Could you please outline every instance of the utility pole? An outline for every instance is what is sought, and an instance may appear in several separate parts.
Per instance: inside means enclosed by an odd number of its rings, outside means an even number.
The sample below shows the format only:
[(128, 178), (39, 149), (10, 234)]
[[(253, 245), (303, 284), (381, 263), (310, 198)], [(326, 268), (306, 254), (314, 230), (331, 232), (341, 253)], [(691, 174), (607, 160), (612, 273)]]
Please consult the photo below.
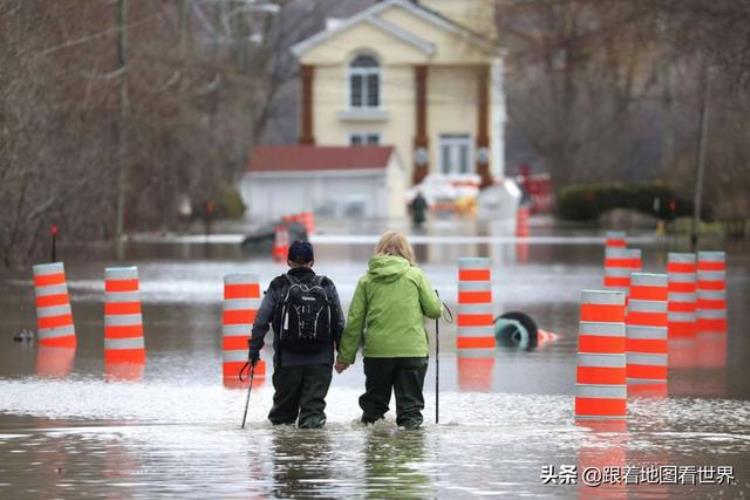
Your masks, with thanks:
[(126, 124), (128, 112), (127, 65), (127, 28), (128, 0), (117, 0), (116, 11), (117, 36), (116, 49), (117, 67), (120, 72), (119, 79), (119, 90), (118, 109), (119, 113), (117, 129), (117, 156), (119, 168), (118, 175), (116, 209), (115, 239), (117, 260), (122, 260), (124, 256), (124, 226), (126, 194), (128, 178), (127, 142)]
[(700, 219), (701, 215), (706, 153), (707, 131), (709, 112), (711, 85), (711, 71), (710, 67), (706, 65), (703, 70), (702, 81), (702, 88), (703, 92), (701, 102), (699, 131), (694, 194), (694, 209), (691, 232), (691, 245), (693, 253), (697, 250), (700, 226)]

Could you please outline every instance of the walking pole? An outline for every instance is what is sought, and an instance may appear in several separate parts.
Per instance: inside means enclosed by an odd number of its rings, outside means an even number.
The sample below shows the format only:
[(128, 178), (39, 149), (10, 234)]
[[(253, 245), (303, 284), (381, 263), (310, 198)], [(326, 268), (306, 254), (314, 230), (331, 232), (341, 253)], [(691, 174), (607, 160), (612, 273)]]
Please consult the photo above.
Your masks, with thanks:
[[(435, 423), (438, 424), (439, 422), (439, 323), (440, 317), (435, 319), (435, 328), (436, 332), (435, 337), (435, 359), (436, 363), (435, 384)], [(439, 299), (439, 294), (436, 288), (435, 292)]]
[[(248, 361), (248, 365), (252, 368), (250, 368), (250, 383), (248, 389), (246, 401), (241, 427), (241, 429), (244, 429), (249, 405), (250, 397), (253, 385), (255, 365), (249, 362)], [(242, 382), (242, 369), (239, 374), (240, 379)]]

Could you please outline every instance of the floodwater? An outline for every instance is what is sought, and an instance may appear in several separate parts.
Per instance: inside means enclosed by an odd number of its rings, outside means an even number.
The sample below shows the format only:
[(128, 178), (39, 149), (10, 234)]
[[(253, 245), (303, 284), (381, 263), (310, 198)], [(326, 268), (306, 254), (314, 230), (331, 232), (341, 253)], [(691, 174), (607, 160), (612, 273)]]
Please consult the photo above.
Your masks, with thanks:
[[(426, 378), (425, 427), (418, 431), (398, 430), (391, 412), (387, 421), (368, 428), (359, 425), (357, 400), (364, 383), (361, 361), (341, 375), (335, 375), (328, 398), (328, 425), (323, 431), (273, 427), (264, 420), (271, 404), (270, 371), (252, 390), (246, 430), (239, 429), (247, 391), (222, 386), (220, 326), (223, 275), (235, 272), (259, 272), (263, 286), (284, 269), (266, 257), (244, 257), (232, 242), (236, 237), (217, 235), (204, 245), (202, 238), (145, 238), (128, 246), (126, 264), (139, 266), (148, 362), (142, 372), (121, 377), (105, 371), (103, 360), (103, 268), (116, 264), (105, 247), (62, 247), (78, 337), (75, 356), (40, 351), (33, 342), (11, 342), (13, 333), (35, 325), (34, 300), (30, 269), (0, 275), (0, 422), (0, 498), (79, 497), (149, 498), (167, 496), (210, 498), (287, 497), (384, 497), (557, 496), (744, 497), (750, 489), (750, 253), (746, 248), (728, 248), (729, 332), (725, 335), (700, 335), (693, 341), (670, 342), (669, 396), (629, 398), (629, 418), (625, 424), (575, 422), (573, 414), (579, 290), (599, 287), (602, 277), (602, 233), (534, 225), (525, 244), (502, 232), (441, 223), (414, 238), (416, 251), (427, 275), (449, 306), (456, 308), (456, 259), (460, 256), (492, 256), (496, 313), (519, 310), (530, 314), (542, 328), (561, 336), (531, 351), (501, 347), (479, 370), (461, 365), (455, 351), (455, 325), (440, 323), (440, 423), (435, 425), (435, 355)], [(356, 224), (324, 226), (316, 240), (317, 270), (333, 278), (346, 307), (365, 265), (380, 227)], [(542, 474), (544, 466), (590, 468), (636, 474), (618, 485), (586, 486), (579, 474), (577, 484), (564, 484), (568, 474), (546, 484)], [(644, 271), (663, 272), (668, 251), (685, 250), (683, 241), (659, 240), (644, 232), (633, 240), (644, 252)], [(672, 465), (687, 475), (669, 485), (668, 472)], [(649, 466), (661, 472), (661, 482), (648, 475)], [(434, 340), (434, 323), (428, 323), (428, 332)]]

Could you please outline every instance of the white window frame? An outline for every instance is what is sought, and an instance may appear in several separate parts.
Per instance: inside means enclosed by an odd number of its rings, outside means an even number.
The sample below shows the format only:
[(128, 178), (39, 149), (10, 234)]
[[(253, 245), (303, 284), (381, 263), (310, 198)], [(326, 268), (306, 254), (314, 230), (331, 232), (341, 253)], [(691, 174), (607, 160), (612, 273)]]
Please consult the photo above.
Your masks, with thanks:
[[(381, 145), (381, 137), (380, 133), (374, 132), (357, 132), (355, 133), (350, 133), (348, 143), (351, 146), (374, 146)], [(355, 137), (360, 137), (360, 144), (355, 145), (353, 141)], [(372, 137), (375, 137), (376, 143), (371, 143), (367, 140)]]
[[(383, 101), (383, 73), (381, 64), (379, 58), (373, 54), (368, 52), (356, 52), (347, 66), (346, 84), (346, 109), (356, 111), (381, 110)], [(354, 106), (352, 102), (352, 75), (362, 75), (362, 105), (358, 106)], [(368, 88), (367, 77), (370, 75), (377, 75), (378, 79), (378, 90), (377, 97), (378, 103), (375, 107), (368, 104)], [(359, 67), (352, 67), (352, 63), (360, 56), (365, 56), (373, 58), (377, 63), (378, 67), (369, 67), (365, 68)]]
[[(475, 153), (474, 148), (474, 143), (472, 135), (467, 133), (447, 133), (445, 134), (439, 134), (436, 142), (438, 149), (438, 171), (442, 174), (448, 175), (453, 174), (470, 174), (475, 173), (476, 169), (474, 162)], [(451, 152), (447, 153), (454, 158), (458, 159), (457, 149), (461, 146), (467, 146), (467, 168), (466, 172), (460, 172), (460, 166), (457, 160), (456, 165), (451, 165), (450, 170), (446, 171), (445, 166), (445, 158), (443, 154), (443, 146), (451, 147)]]

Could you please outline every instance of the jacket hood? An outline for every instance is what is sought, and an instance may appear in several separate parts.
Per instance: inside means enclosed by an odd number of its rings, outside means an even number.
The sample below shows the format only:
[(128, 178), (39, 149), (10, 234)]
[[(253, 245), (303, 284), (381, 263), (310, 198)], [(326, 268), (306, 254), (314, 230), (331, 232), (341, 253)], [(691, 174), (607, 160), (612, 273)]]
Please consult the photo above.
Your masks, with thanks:
[(407, 260), (398, 256), (376, 256), (369, 259), (368, 270), (368, 274), (375, 280), (385, 282), (391, 282), (398, 279), (409, 270), (411, 266)]

